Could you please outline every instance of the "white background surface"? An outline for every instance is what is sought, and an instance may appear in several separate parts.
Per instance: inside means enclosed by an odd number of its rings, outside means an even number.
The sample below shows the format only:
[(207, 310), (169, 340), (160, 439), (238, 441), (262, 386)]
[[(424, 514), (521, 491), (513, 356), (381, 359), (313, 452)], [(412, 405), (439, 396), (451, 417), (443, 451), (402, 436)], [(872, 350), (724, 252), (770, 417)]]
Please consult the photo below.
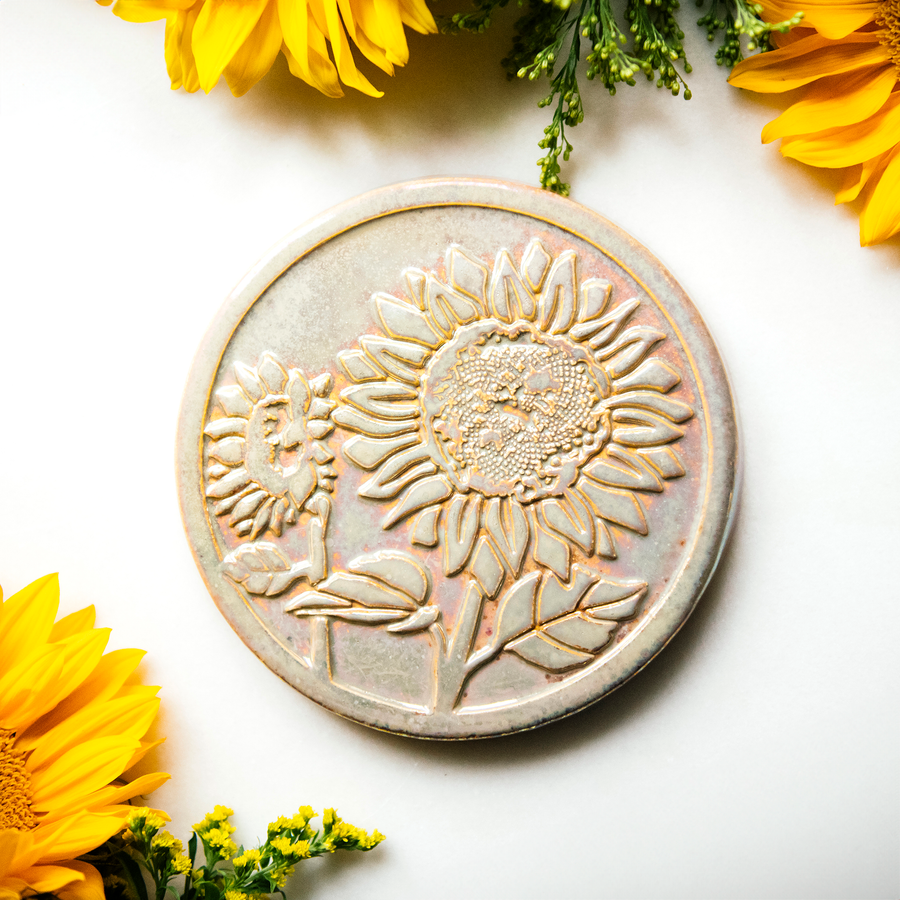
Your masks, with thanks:
[(610, 97), (589, 84), (586, 122), (574, 131), (573, 198), (601, 212), (642, 241), (673, 271), (701, 310), (729, 365), (742, 417), (745, 481), (739, 517), (721, 568), (693, 618), (663, 655), (629, 684), (585, 713), (534, 733), (458, 746), (418, 742), (372, 732), (323, 711), (268, 672), (231, 631), (206, 593), (182, 532), (173, 473), (173, 447), (181, 390), (197, 344), (225, 295), (270, 245), (311, 216), (368, 189), (435, 174), (483, 175), (535, 183), (539, 133), (549, 117), (535, 106), (544, 88), (506, 81), (499, 67), (510, 29), (482, 38), (412, 38), (412, 60), (377, 101), (358, 95), (331, 102), (291, 78), (281, 60), (265, 82), (238, 101), (222, 85), (209, 96), (170, 92), (164, 69), (162, 24), (130, 25), (85, 0), (4, 0), (0, 6), (2, 125), (0, 579), (8, 594), (47, 571), (60, 571), (64, 612), (96, 603), (99, 624), (113, 627), (113, 645), (146, 647), (145, 679), (164, 685), (157, 734), (169, 737), (152, 762), (174, 776), (155, 796), (181, 836), (217, 801), (237, 808), (238, 838), (263, 836), (267, 820), (305, 803), (336, 806), (349, 821), (389, 835), (375, 853), (305, 863), (288, 896), (349, 898), (895, 898), (899, 893), (898, 591), (900, 242), (861, 251), (853, 209), (831, 207), (836, 180), (785, 160), (758, 140), (760, 128), (784, 105), (730, 89), (684, 10), (694, 98), (688, 104), (645, 85)]

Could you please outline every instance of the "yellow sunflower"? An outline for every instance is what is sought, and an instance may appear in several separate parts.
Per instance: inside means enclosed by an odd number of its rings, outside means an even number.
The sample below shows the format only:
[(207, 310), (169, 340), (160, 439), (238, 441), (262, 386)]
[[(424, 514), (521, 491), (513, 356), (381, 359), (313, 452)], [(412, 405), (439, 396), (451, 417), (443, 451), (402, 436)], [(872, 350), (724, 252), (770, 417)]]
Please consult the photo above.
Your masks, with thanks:
[[(365, 58), (390, 75), (395, 65), (404, 66), (409, 56), (404, 25), (424, 34), (436, 32), (435, 20), (423, 0), (116, 0), (113, 12), (127, 21), (138, 22), (166, 19), (165, 56), (172, 87), (209, 92), (223, 74), (234, 96), (242, 96), (268, 72), (280, 51), (284, 53), (292, 73), (331, 98), (342, 96), (341, 82), (372, 96), (383, 95), (358, 70), (351, 51), (351, 40)], [(97, 0), (103, 5), (110, 5), (114, 0)]]
[(103, 655), (110, 629), (95, 629), (93, 606), (55, 621), (59, 596), (57, 577), (51, 574), (33, 583), (4, 602), (0, 591), (0, 900), (13, 900), (36, 893), (51, 893), (64, 900), (103, 900), (103, 886), (97, 870), (75, 858), (99, 846), (122, 828), (132, 808), (124, 802), (158, 788), (169, 776), (163, 773), (146, 774), (126, 784), (113, 783), (156, 743), (141, 741), (157, 712), (157, 688), (138, 685), (132, 676), (144, 652), (128, 648)]
[[(778, 50), (751, 58), (736, 66), (729, 80), (736, 87), (767, 93), (802, 89), (802, 97), (762, 130), (764, 143), (782, 138), (781, 154), (816, 167), (846, 169), (844, 183), (835, 197), (838, 204), (861, 197), (860, 240), (863, 246), (883, 241), (900, 231), (900, 0), (803, 0), (804, 24), (785, 35), (772, 35)], [(769, 21), (783, 20), (797, 12), (794, 5), (780, 0), (766, 0), (763, 16)]]

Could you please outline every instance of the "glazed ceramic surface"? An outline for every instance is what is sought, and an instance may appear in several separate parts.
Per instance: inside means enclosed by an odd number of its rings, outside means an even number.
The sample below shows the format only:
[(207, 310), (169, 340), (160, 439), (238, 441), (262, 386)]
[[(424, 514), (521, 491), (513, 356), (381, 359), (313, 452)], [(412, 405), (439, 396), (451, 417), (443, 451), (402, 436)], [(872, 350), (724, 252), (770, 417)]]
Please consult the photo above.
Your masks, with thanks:
[(727, 534), (735, 499), (737, 451), (735, 413), (722, 362), (698, 312), (672, 277), (648, 251), (602, 217), (570, 201), (522, 186), (484, 180), (434, 179), (379, 190), (332, 210), (291, 235), (252, 270), (225, 303), (199, 350), (186, 390), (178, 446), (181, 503), (189, 540), (213, 598), (245, 643), (285, 680), (328, 709), (367, 725), (412, 736), (447, 739), (492, 736), (537, 726), (585, 707), (624, 682), (659, 652), (685, 621), (713, 572)]

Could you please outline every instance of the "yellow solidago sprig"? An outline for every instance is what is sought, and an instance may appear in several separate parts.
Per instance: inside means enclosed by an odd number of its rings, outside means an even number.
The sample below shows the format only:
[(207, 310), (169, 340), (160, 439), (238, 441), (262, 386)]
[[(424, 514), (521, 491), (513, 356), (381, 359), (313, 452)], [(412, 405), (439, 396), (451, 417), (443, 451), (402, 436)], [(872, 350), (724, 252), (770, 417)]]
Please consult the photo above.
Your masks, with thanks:
[[(146, 809), (135, 810), (124, 833), (107, 843), (90, 861), (102, 871), (108, 900), (163, 900), (167, 892), (182, 900), (257, 900), (273, 893), (284, 894), (284, 887), (298, 862), (340, 850), (369, 851), (385, 838), (376, 830), (370, 834), (342, 820), (332, 808), (324, 811), (320, 830), (310, 824), (317, 814), (309, 806), (302, 806), (293, 817), (280, 817), (268, 825), (266, 841), (254, 848), (238, 847), (232, 838), (235, 829), (229, 820), (234, 811), (224, 806), (218, 806), (195, 826), (185, 854), (181, 841), (161, 829), (165, 823), (161, 817)], [(197, 851), (202, 845), (205, 861), (197, 865)], [(181, 890), (175, 886), (181, 880)]]

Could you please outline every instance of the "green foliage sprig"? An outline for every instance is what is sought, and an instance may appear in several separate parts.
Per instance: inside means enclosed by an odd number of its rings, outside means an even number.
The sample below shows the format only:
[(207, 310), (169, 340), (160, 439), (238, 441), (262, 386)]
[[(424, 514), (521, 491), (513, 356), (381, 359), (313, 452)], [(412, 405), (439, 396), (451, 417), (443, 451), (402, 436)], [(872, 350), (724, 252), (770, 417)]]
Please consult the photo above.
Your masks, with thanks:
[[(561, 179), (560, 157), (567, 162), (573, 149), (565, 130), (579, 124), (585, 116), (577, 73), (583, 49), (585, 53), (585, 74), (588, 80), (598, 79), (613, 96), (619, 84), (635, 85), (639, 74), (674, 94), (690, 100), (691, 92), (676, 65), (680, 65), (685, 75), (692, 71), (682, 43), (684, 34), (677, 21), (678, 0), (624, 0), (624, 31), (609, 0), (517, 0), (524, 12), (516, 22), (512, 50), (502, 63), (509, 76), (536, 80), (544, 76), (549, 80), (549, 94), (540, 100), (539, 107), (553, 107), (552, 119), (538, 145), (547, 152), (538, 161), (541, 187), (567, 196), (571, 186)], [(802, 13), (785, 22), (767, 23), (760, 18), (763, 7), (751, 0), (697, 0), (697, 6), (708, 8), (697, 24), (706, 28), (709, 41), (714, 41), (719, 30), (724, 32), (721, 46), (715, 51), (718, 64), (731, 67), (743, 58), (742, 39), (746, 39), (747, 50), (768, 49), (771, 32), (785, 32), (800, 21)], [(491, 25), (496, 11), (505, 7), (510, 0), (473, 0), (473, 11), (445, 17), (440, 23), (443, 32), (483, 32)]]
[[(147, 809), (138, 809), (131, 815), (126, 829), (85, 859), (101, 871), (108, 900), (164, 900), (167, 893), (182, 900), (256, 900), (274, 892), (284, 896), (284, 885), (298, 862), (340, 850), (369, 851), (385, 838), (376, 830), (370, 834), (342, 820), (332, 808), (324, 811), (320, 830), (309, 824), (317, 815), (309, 806), (301, 807), (293, 817), (282, 817), (269, 824), (265, 841), (257, 847), (245, 850), (231, 839), (235, 829), (229, 820), (233, 810), (217, 805), (194, 829), (185, 854), (182, 842), (163, 829), (164, 819)], [(198, 848), (203, 850), (203, 861), (198, 864), (196, 860)], [(182, 880), (180, 890), (172, 883)]]

